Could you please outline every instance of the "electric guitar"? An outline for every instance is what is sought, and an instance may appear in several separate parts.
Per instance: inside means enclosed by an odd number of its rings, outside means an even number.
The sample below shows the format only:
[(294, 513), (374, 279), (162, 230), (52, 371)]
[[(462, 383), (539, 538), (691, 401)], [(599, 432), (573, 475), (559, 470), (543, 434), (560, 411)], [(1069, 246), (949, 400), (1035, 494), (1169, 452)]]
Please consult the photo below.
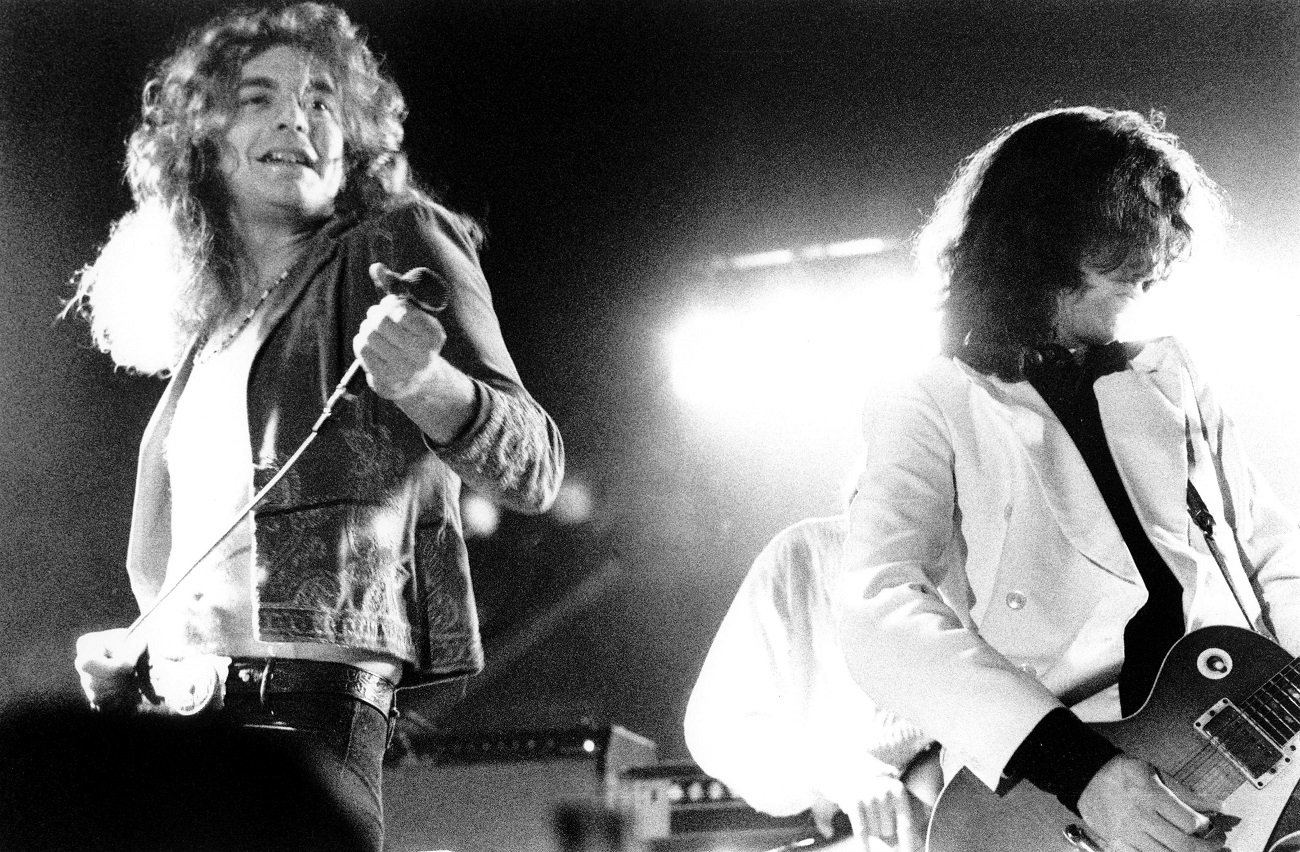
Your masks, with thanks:
[[(1300, 753), (1300, 662), (1268, 639), (1239, 627), (1217, 626), (1198, 629), (1179, 640), (1166, 656), (1147, 702), (1136, 714), (1117, 722), (1092, 725), (1130, 755), (1151, 763), (1166, 776), (1223, 803), (1213, 823), (1226, 831), (1230, 852), (1300, 852)], [(927, 852), (1106, 852), (1106, 844), (1078, 817), (1051, 796), (1024, 782), (1000, 798), (964, 769), (945, 786), (933, 812), (927, 838)]]

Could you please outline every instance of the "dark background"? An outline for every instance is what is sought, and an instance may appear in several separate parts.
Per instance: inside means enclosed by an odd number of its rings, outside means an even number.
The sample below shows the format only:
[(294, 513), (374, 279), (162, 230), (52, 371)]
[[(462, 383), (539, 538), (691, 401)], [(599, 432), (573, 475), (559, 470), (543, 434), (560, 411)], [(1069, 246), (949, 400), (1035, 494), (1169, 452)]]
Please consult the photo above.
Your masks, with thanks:
[[(664, 758), (686, 759), (679, 720), (707, 644), (751, 559), (777, 529), (805, 515), (831, 513), (854, 446), (852, 417), (760, 438), (769, 423), (719, 423), (696, 415), (672, 393), (663, 340), (689, 304), (744, 295), (748, 280), (709, 271), (714, 257), (869, 236), (904, 241), (920, 224), (957, 162), (1002, 126), (1042, 107), (1082, 103), (1167, 112), (1170, 128), (1233, 197), (1237, 224), (1230, 261), (1208, 298), (1225, 324), (1209, 327), (1239, 413), (1268, 476), (1292, 506), (1300, 505), (1293, 354), (1300, 177), (1300, 5), (1288, 0), (1125, 0), (1121, 2), (586, 2), (487, 0), (341, 3), (368, 31), (409, 100), (408, 141), (414, 164), (457, 205), (484, 218), (491, 235), (484, 258), (506, 337), (527, 385), (563, 428), (572, 480), (592, 489), (595, 513), (583, 524), (507, 516), (494, 536), (472, 542), (490, 657), (488, 672), (466, 685), (410, 695), (406, 706), (434, 724), (521, 726), (611, 720), (658, 741)], [(147, 71), (187, 30), (228, 5), (220, 2), (0, 0), (0, 700), (21, 693), (76, 694), (72, 643), (82, 631), (123, 625), (136, 614), (123, 571), (136, 442), (163, 383), (118, 373), (90, 346), (84, 325), (54, 320), (72, 273), (90, 259), (128, 203), (120, 157)], [(770, 417), (780, 420), (782, 386), (771, 387)], [(898, 252), (874, 262), (893, 269), (907, 262)]]

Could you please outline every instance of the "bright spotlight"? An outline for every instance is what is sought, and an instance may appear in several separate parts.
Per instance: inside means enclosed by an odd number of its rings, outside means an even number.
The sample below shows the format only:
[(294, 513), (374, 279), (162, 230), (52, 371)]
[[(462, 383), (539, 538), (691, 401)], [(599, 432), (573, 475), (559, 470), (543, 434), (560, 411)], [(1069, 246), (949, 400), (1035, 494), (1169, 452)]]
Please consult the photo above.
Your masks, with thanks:
[(723, 265), (734, 270), (746, 270), (777, 266), (788, 265), (794, 261), (795, 255), (793, 251), (782, 249), (735, 256), (725, 259)]
[(880, 238), (864, 238), (855, 240), (840, 242), (827, 245), (824, 248), (826, 257), (839, 258), (878, 254), (892, 248), (892, 244)]
[(743, 271), (790, 265), (797, 261), (817, 261), (880, 254), (898, 247), (896, 241), (873, 237), (856, 239), (827, 244), (813, 244), (801, 246), (795, 249), (778, 249), (746, 254), (715, 258), (711, 264), (718, 270)]
[(742, 407), (760, 392), (762, 375), (768, 370), (780, 368), (776, 354), (762, 345), (763, 335), (780, 333), (772, 315), (743, 316), (725, 311), (700, 312), (687, 320), (673, 335), (670, 342), (672, 383), (677, 393), (689, 402), (700, 406), (727, 409)]
[(937, 317), (931, 299), (910, 279), (830, 290), (790, 287), (758, 296), (748, 303), (696, 311), (669, 336), (670, 374), (675, 392), (688, 404), (701, 411), (804, 424), (855, 412), (867, 387), (910, 370), (937, 350)]
[(500, 510), (494, 503), (485, 497), (474, 492), (467, 492), (462, 496), (461, 505), (462, 521), (466, 535), (471, 538), (486, 538), (496, 532), (500, 522)]
[(550, 511), (551, 517), (559, 523), (568, 526), (574, 526), (590, 521), (594, 511), (594, 498), (592, 489), (588, 483), (579, 477), (571, 475), (566, 477)]

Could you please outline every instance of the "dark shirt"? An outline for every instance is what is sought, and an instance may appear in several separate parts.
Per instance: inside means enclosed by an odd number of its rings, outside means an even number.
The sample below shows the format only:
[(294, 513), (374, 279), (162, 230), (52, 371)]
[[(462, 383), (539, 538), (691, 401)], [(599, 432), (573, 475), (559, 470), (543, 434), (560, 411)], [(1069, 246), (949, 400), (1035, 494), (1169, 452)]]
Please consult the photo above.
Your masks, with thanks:
[[(1040, 358), (1029, 358), (1024, 375), (1054, 412), (1074, 442), (1093, 477), (1149, 592), (1147, 601), (1125, 628), (1125, 658), (1119, 681), (1121, 711), (1126, 717), (1140, 707), (1150, 690), (1165, 654), (1184, 632), (1182, 588), (1150, 540), (1137, 515), (1110, 452), (1102, 423), (1093, 383), (1102, 376), (1126, 368), (1130, 353), (1123, 343), (1070, 352), (1059, 346), (1043, 347)], [(1076, 813), (1078, 798), (1094, 774), (1120, 751), (1063, 707), (1046, 715), (1012, 756), (1005, 773), (1010, 781), (1025, 779), (1055, 796)]]

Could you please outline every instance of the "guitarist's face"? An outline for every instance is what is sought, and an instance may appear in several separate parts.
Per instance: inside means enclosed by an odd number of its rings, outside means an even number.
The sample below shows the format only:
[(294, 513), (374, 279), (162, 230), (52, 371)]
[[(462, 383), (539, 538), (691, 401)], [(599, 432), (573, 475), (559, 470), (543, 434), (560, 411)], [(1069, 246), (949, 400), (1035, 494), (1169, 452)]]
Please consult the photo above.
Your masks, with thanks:
[(1059, 342), (1065, 346), (1086, 345), (1103, 345), (1115, 341), (1120, 317), (1144, 293), (1150, 288), (1157, 278), (1155, 267), (1149, 259), (1135, 253), (1122, 265), (1113, 269), (1105, 269), (1085, 261), (1080, 267), (1084, 284), (1076, 290), (1059, 292), (1055, 325)]

